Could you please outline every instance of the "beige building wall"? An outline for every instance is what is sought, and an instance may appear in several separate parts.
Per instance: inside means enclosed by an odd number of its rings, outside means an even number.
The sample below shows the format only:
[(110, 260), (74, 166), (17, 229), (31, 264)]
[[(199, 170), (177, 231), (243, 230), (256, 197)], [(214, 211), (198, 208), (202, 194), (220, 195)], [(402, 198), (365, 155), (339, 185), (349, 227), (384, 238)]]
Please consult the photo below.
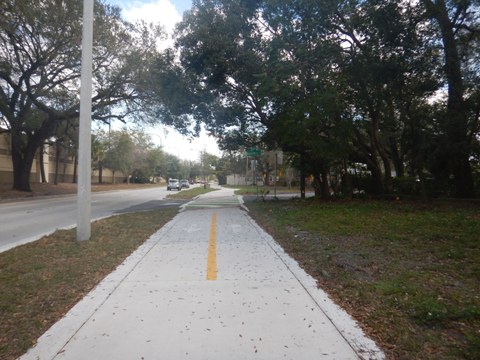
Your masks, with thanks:
[(0, 135), (0, 185), (5, 184), (11, 184), (13, 181), (12, 173), (13, 169), (11, 160), (10, 141), (10, 137), (5, 132)]
[[(113, 171), (107, 168), (104, 168), (102, 174), (102, 182), (105, 183), (121, 183), (124, 181), (125, 177), (121, 171), (117, 171), (113, 174)], [(92, 183), (99, 183), (99, 171), (97, 170), (92, 170)], [(113, 181), (113, 176), (114, 174), (115, 176), (115, 181)]]
[(242, 175), (237, 174), (233, 174), (231, 175), (227, 175), (226, 181), (227, 185), (233, 185), (231, 186), (239, 185), (237, 186), (244, 185), (248, 185), (246, 177)]
[[(41, 182), (40, 161), (40, 156), (43, 156), (44, 168), (47, 183), (54, 183), (57, 169), (57, 182), (62, 183), (72, 183), (75, 171), (74, 157), (66, 154), (62, 148), (59, 155), (58, 163), (56, 160), (56, 150), (54, 145), (44, 145), (43, 155), (39, 150), (33, 163), (30, 182)], [(10, 135), (3, 132), (0, 136), (0, 186), (8, 186), (13, 184), (13, 168), (11, 158)], [(109, 169), (103, 169), (103, 173), (102, 177), (103, 183), (113, 183), (113, 172)], [(115, 174), (115, 183), (122, 183), (124, 179), (122, 172), (118, 171)], [(99, 178), (98, 169), (92, 172), (92, 183), (99, 183)]]
[(47, 182), (51, 183), (55, 183), (55, 176), (57, 173), (57, 183), (72, 183), (75, 169), (74, 159), (75, 158), (66, 153), (65, 148), (60, 147), (58, 154), (58, 162), (56, 156), (56, 146), (52, 145), (48, 145), (44, 150), (44, 157), (45, 173), (48, 173)]

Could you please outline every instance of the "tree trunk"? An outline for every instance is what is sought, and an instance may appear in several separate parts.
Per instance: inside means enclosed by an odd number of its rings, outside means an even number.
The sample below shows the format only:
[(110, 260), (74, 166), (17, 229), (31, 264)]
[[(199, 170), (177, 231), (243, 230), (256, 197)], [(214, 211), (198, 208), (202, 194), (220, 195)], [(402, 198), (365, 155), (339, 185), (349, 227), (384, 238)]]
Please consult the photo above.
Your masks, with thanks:
[(444, 49), (445, 69), (448, 85), (447, 118), (447, 123), (446, 130), (448, 138), (448, 149), (450, 164), (450, 170), (454, 177), (455, 196), (469, 198), (474, 197), (475, 193), (472, 171), (469, 159), (471, 145), (468, 136), (468, 123), (467, 110), (464, 101), (464, 87), (461, 69), (461, 62), (455, 37), (455, 25), (450, 19), (445, 1), (441, 0), (434, 2), (430, 0), (422, 0), (425, 4), (430, 16), (437, 21), (439, 25)]
[[(389, 158), (379, 137), (379, 126), (380, 120), (378, 112), (373, 110), (373, 105), (370, 109), (371, 123), (369, 133), (371, 140), (371, 146), (373, 150), (372, 157), (378, 158), (379, 155), (383, 163), (384, 168), (383, 179), (383, 185), (377, 189), (382, 193), (389, 193), (393, 192), (393, 182), (391, 172), (391, 167)], [(371, 174), (376, 177), (375, 182), (379, 181), (382, 182), (382, 173), (380, 165), (378, 160), (376, 160), (376, 174)]]
[[(395, 171), (397, 177), (404, 177), (404, 167), (403, 158), (399, 150), (397, 139), (397, 133), (395, 124), (400, 123), (405, 124), (406, 122), (405, 110), (401, 109), (397, 119), (395, 108), (393, 103), (393, 99), (390, 95), (387, 99), (388, 107), (388, 120), (389, 118), (387, 129), (388, 134), (385, 142), (384, 151), (388, 154)], [(392, 182), (392, 192), (393, 190), (393, 180)]]
[(12, 153), (12, 162), (14, 170), (14, 177), (13, 188), (16, 190), (31, 192), (29, 180), (31, 172), (32, 161), (29, 166), (22, 157), (14, 156)]
[[(354, 160), (365, 164), (370, 172), (372, 177), (371, 185), (371, 189), (368, 188), (362, 189), (366, 192), (371, 192), (374, 194), (380, 194), (384, 192), (384, 188), (383, 177), (378, 157), (377, 149), (374, 145), (371, 129), (368, 132), (368, 137), (362, 135), (360, 131), (356, 131), (357, 143), (357, 152), (358, 160)], [(358, 175), (355, 169), (358, 190), (360, 191), (360, 188), (358, 180)]]
[(405, 167), (403, 162), (403, 158), (401, 155), (396, 142), (395, 138), (391, 137), (393, 138), (390, 138), (390, 149), (392, 156), (392, 160), (396, 174), (397, 177), (403, 177), (405, 174)]
[(389, 158), (386, 156), (381, 156), (382, 158), (383, 163), (384, 167), (384, 185), (385, 191), (388, 195), (389, 194), (393, 193), (393, 182), (391, 164)]
[(100, 162), (99, 164), (99, 183), (102, 184), (103, 182), (103, 166)]
[(77, 183), (77, 179), (78, 163), (78, 158), (79, 157), (75, 156), (73, 158), (74, 167), (72, 183)]
[(39, 164), (41, 176), (41, 182), (43, 183), (47, 183), (45, 171), (44, 156), (44, 145), (42, 144), (39, 148)]
[(468, 136), (468, 123), (465, 104), (463, 97), (463, 82), (460, 70), (460, 62), (458, 53), (455, 44), (452, 44), (453, 38), (453, 31), (449, 31), (452, 40), (444, 40), (446, 57), (447, 76), (449, 84), (449, 98), (447, 104), (447, 128), (449, 143), (451, 171), (454, 176), (455, 196), (469, 198), (475, 195), (473, 178), (471, 167), (469, 160), (470, 154), (470, 142)]
[[(369, 154), (363, 154), (364, 163), (367, 165), (367, 169), (370, 171), (372, 178), (371, 187), (372, 185), (371, 192), (374, 194), (380, 194), (384, 193), (384, 186), (383, 175), (378, 156), (377, 152), (372, 142), (371, 141), (370, 149), (371, 149)], [(369, 189), (365, 189), (366, 192), (369, 192)]]
[(374, 161), (374, 166), (370, 165), (367, 165), (368, 168), (372, 175), (372, 193), (376, 194), (380, 194), (384, 193), (384, 185), (382, 173), (378, 161)]
[(65, 149), (63, 160), (62, 181), (62, 182), (66, 182), (66, 174), (68, 158), (68, 149), (66, 146)]
[[(24, 129), (12, 125), (11, 132), (11, 147), (14, 183), (12, 187), (16, 190), (25, 191), (31, 191), (30, 182), (31, 169), (35, 158), (35, 155), (38, 150), (51, 133), (55, 122), (51, 121), (46, 123), (39, 129), (32, 133), (25, 134), (23, 133)], [(13, 121), (9, 119), (10, 124), (15, 124), (19, 122), (17, 120)]]
[(422, 170), (419, 172), (420, 190), (420, 194), (423, 201), (429, 200), (428, 199), (428, 195), (426, 185), (426, 180), (425, 175)]
[(324, 169), (322, 169), (321, 174), (321, 180), (322, 178), (321, 185), (321, 190), (322, 198), (325, 199), (329, 199), (330, 197), (330, 189), (328, 181), (328, 171), (327, 171)]
[(60, 152), (60, 145), (58, 141), (56, 141), (55, 146), (55, 170), (54, 181), (54, 185), (58, 185), (59, 164)]
[(473, 179), (471, 167), (468, 157), (469, 157), (469, 152), (463, 152), (459, 151), (456, 159), (453, 160), (452, 170), (454, 175), (455, 196), (459, 198), (472, 198), (475, 196), (475, 192)]
[[(13, 178), (13, 189), (17, 190), (31, 192), (30, 179), (31, 171), (36, 151), (39, 147), (31, 143), (31, 142), (24, 147), (19, 145), (21, 140), (19, 137), (21, 135), (17, 135), (12, 132), (12, 153)], [(13, 146), (14, 143), (17, 143), (17, 146)]]
[(350, 173), (348, 171), (347, 161), (345, 159), (343, 163), (344, 167), (344, 173), (341, 178), (341, 184), (342, 194), (351, 198), (353, 197), (353, 190), (352, 177)]
[(318, 173), (315, 173), (314, 176), (314, 180), (313, 185), (315, 194), (315, 198), (321, 199), (322, 198), (322, 194), (321, 187), (322, 187), (321, 183), (321, 179)]
[(300, 179), (300, 183), (301, 199), (305, 199), (306, 197), (306, 184), (305, 180), (306, 176), (305, 171), (305, 155), (303, 154), (301, 154), (301, 160)]

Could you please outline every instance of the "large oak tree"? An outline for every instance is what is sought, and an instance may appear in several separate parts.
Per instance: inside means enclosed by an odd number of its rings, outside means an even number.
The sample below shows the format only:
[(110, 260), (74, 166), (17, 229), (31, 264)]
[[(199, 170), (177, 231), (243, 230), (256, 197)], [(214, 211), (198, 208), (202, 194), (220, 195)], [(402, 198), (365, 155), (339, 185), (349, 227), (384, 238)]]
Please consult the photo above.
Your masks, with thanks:
[(478, 92), (478, 82), (480, 74), (477, 66), (476, 71), (477, 89), (467, 89), (465, 82), (469, 64), (472, 58), (479, 58), (474, 52), (480, 40), (480, 21), (479, 17), (480, 5), (479, 1), (464, 0), (460, 1), (438, 0), (421, 0), (427, 10), (427, 15), (434, 20), (437, 26), (437, 35), (443, 46), (444, 69), (447, 87), (448, 97), (444, 125), (444, 129), (446, 136), (446, 150), (451, 173), (454, 178), (455, 193), (459, 197), (474, 197), (475, 193), (470, 159), (472, 150), (472, 145), (475, 138), (475, 130), (478, 131), (478, 114), (472, 114), (467, 99), (467, 92)]
[[(43, 146), (44, 141), (56, 135), (56, 129), (63, 123), (79, 119), (79, 83), (81, 68), (82, 1), (72, 0), (45, 0), (41, 1), (5, 0), (1, 2), (0, 35), (0, 115), (6, 124), (11, 135), (11, 146), (15, 189), (30, 191), (30, 175), (36, 151)], [(134, 26), (121, 19), (119, 8), (95, 1), (92, 114), (94, 119), (109, 121), (113, 118), (124, 119), (145, 107), (146, 96), (143, 91), (149, 59), (156, 53), (155, 38), (157, 30), (144, 25)]]

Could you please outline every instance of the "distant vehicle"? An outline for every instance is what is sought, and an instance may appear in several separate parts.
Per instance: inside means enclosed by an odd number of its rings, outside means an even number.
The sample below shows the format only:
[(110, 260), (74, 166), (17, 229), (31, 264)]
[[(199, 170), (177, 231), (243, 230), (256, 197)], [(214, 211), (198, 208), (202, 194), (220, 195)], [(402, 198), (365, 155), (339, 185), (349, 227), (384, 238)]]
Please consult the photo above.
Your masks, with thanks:
[(184, 179), (183, 179), (181, 181), (180, 179), (180, 184), (181, 188), (189, 188), (189, 181)]
[(181, 190), (181, 186), (179, 180), (177, 179), (170, 179), (168, 182), (167, 187), (167, 191), (172, 191), (170, 190), (177, 189), (175, 190), (179, 191)]

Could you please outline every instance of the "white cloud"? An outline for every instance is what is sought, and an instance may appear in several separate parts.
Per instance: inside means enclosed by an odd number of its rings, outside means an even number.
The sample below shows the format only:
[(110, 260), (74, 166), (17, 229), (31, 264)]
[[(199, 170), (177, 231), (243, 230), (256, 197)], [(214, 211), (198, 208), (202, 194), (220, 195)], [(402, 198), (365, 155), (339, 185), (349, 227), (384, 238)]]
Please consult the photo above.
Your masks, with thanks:
[[(200, 136), (190, 141), (173, 129), (165, 126), (160, 126), (160, 129), (156, 128), (146, 129), (146, 132), (152, 136), (152, 141), (163, 146), (164, 150), (180, 158), (194, 161), (199, 160), (199, 155), (202, 150), (206, 150), (208, 153), (220, 156), (222, 156), (214, 138), (208, 135), (202, 130)], [(125, 19), (131, 22), (141, 20), (162, 25), (171, 34), (177, 22), (182, 21), (182, 16), (176, 9), (172, 2), (168, 0), (151, 0), (150, 2), (138, 1), (110, 0), (122, 8), (122, 13)], [(173, 44), (172, 38), (158, 45), (162, 49)]]
[(124, 8), (123, 15), (125, 19), (131, 22), (142, 20), (164, 26), (167, 32), (171, 33), (177, 23), (182, 20), (182, 16), (178, 12), (173, 4), (168, 0), (157, 0), (152, 2), (144, 3), (135, 2), (134, 4)]
[(199, 136), (200, 137), (189, 140), (175, 130), (169, 127), (161, 126), (160, 127), (148, 129), (147, 132), (151, 137), (152, 141), (158, 145), (161, 145), (165, 151), (182, 159), (194, 161), (198, 161), (200, 157), (200, 152), (204, 150), (209, 153), (217, 156), (221, 156), (221, 152), (218, 147), (214, 138), (207, 135), (203, 128)]

